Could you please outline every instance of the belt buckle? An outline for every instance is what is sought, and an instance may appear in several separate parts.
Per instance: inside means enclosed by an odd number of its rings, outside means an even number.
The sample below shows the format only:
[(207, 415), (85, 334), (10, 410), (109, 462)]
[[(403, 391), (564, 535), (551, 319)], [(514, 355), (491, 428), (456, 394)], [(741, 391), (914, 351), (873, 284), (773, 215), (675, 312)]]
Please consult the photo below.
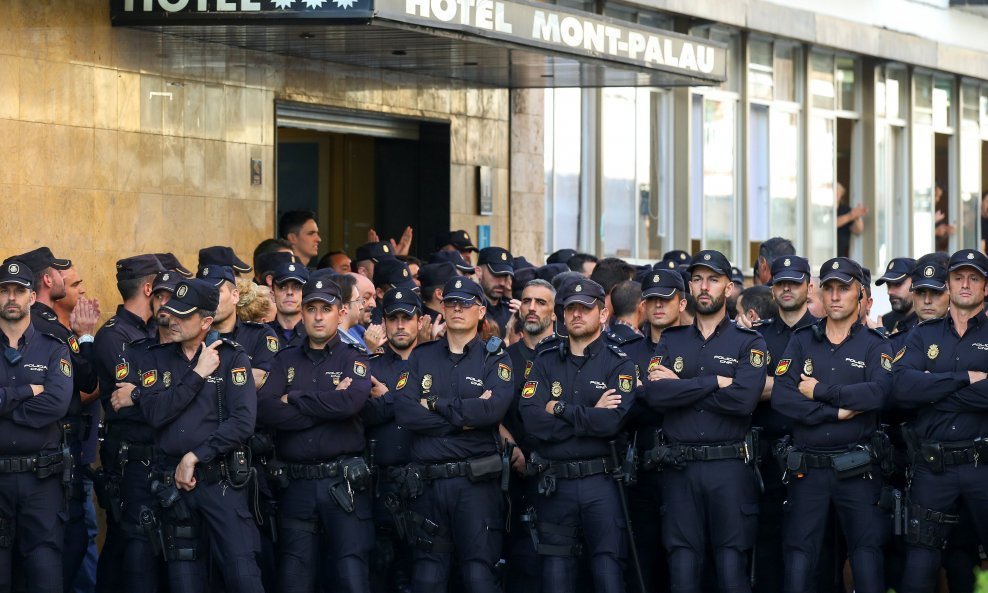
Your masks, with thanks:
[(458, 462), (449, 462), (445, 464), (446, 468), (447, 475), (451, 477), (458, 475)]

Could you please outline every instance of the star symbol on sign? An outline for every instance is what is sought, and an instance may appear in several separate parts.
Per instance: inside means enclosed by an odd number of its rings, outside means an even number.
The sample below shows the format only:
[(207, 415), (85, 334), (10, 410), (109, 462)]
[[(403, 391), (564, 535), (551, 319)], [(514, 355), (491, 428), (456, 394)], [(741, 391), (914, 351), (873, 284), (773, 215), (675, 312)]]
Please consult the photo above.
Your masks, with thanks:
[(325, 1), (326, 0), (303, 0), (307, 8), (312, 9), (321, 8)]
[(345, 10), (349, 8), (353, 7), (357, 0), (333, 0), (337, 7)]
[(273, 0), (275, 8), (286, 9), (291, 7), (295, 0)]

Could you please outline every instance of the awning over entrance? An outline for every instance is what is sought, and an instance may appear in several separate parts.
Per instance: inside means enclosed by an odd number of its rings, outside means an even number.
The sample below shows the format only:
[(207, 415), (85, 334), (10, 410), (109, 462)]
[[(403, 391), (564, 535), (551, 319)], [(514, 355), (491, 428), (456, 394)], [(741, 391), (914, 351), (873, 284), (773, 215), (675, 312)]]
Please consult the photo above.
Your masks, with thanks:
[(726, 80), (727, 64), (726, 47), (722, 44), (548, 4), (518, 0), (110, 0), (113, 25), (142, 27), (182, 39), (217, 43), (255, 50), (360, 66), (388, 69), (502, 88), (711, 85)]

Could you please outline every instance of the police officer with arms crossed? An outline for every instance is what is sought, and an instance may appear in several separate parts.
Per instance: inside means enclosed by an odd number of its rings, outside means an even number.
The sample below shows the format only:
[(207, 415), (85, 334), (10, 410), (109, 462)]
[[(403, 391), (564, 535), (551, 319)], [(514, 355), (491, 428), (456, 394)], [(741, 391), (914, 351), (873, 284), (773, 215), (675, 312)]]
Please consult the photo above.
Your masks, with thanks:
[(543, 555), (543, 592), (571, 592), (576, 590), (577, 564), (584, 542), (596, 591), (616, 593), (624, 591), (624, 566), (629, 543), (623, 520), (619, 488), (609, 473), (615, 471), (611, 441), (624, 440), (619, 435), (634, 398), (635, 364), (619, 348), (602, 337), (602, 329), (607, 316), (602, 286), (591, 280), (582, 277), (562, 288), (558, 296), (568, 336), (558, 347), (540, 352), (522, 391), (520, 410), (526, 429), (535, 442), (536, 449), (528, 461), (539, 473), (539, 498), (536, 504), (536, 525), (539, 553)]
[(63, 472), (70, 469), (64, 465), (72, 462), (63, 458), (59, 421), (66, 414), (72, 395), (72, 368), (68, 346), (53, 336), (40, 333), (31, 322), (30, 309), (35, 300), (32, 271), (22, 262), (8, 258), (0, 267), (0, 340), (5, 360), (0, 366), (0, 591), (10, 591), (12, 586), (13, 550), (21, 556), (18, 560), (31, 592), (60, 593), (62, 589), (62, 562), (64, 515)]
[(988, 318), (984, 305), (988, 259), (976, 250), (965, 249), (952, 254), (948, 266), (949, 312), (944, 318), (925, 322), (912, 329), (893, 372), (893, 398), (895, 407), (915, 411), (916, 417), (904, 431), (913, 463), (909, 499), (906, 540), (909, 548), (900, 591), (929, 593), (935, 590), (942, 551), (952, 523), (957, 523), (956, 504), (961, 500), (969, 510), (980, 540), (988, 543), (988, 465), (978, 462), (988, 451), (984, 439), (988, 437), (988, 383), (985, 379), (988, 368), (983, 347), (988, 341)]
[(370, 361), (371, 381), (370, 399), (364, 407), (361, 416), (365, 424), (368, 446), (373, 440), (375, 469), (377, 481), (374, 503), (374, 516), (377, 533), (371, 574), (372, 590), (382, 593), (386, 591), (407, 591), (410, 584), (411, 572), (411, 552), (401, 534), (396, 531), (396, 515), (409, 502), (401, 498), (400, 486), (395, 478), (400, 474), (399, 469), (411, 462), (411, 432), (395, 421), (395, 392), (406, 385), (408, 378), (408, 359), (417, 344), (418, 334), (423, 324), (421, 301), (415, 291), (399, 288), (393, 288), (383, 295), (383, 314), (387, 341), (381, 352), (372, 356)]
[(362, 349), (340, 340), (338, 329), (341, 301), (338, 287), (326, 278), (306, 283), (301, 296), (302, 319), (307, 337), (300, 345), (288, 347), (276, 356), (270, 376), (261, 389), (258, 418), (259, 424), (277, 429), (276, 448), (280, 459), (287, 464), (289, 483), (280, 500), (280, 591), (285, 592), (313, 592), (318, 568), (313, 562), (320, 547), (320, 526), (326, 535), (326, 558), (337, 581), (336, 590), (352, 593), (369, 591), (368, 556), (373, 545), (373, 528), (370, 491), (370, 473), (362, 454), (365, 445), (363, 425), (359, 415), (368, 398), (371, 386), (368, 360)]
[(409, 359), (408, 381), (395, 393), (396, 422), (414, 433), (411, 455), (413, 460), (406, 477), (412, 496), (418, 495), (406, 517), (415, 547), (414, 558), (413, 591), (423, 593), (445, 590), (455, 549), (463, 585), (471, 593), (488, 593), (500, 590), (494, 568), (500, 556), (504, 516), (499, 480), (502, 471), (498, 427), (510, 404), (513, 390), (511, 363), (498, 338), (483, 342), (477, 332), (486, 312), (482, 289), (475, 281), (460, 277), (449, 280), (443, 289), (443, 312), (446, 322), (446, 336), (417, 347)]
[(276, 318), (268, 324), (275, 333), (282, 347), (299, 344), (304, 340), (304, 325), (301, 321), (301, 310), (300, 303), (302, 290), (308, 279), (308, 271), (302, 264), (293, 262), (281, 262), (275, 269), (272, 275), (272, 290), (277, 311)]
[(846, 258), (834, 258), (824, 263), (820, 272), (826, 319), (796, 330), (775, 370), (775, 385), (772, 395), (772, 407), (793, 420), (793, 444), (785, 450), (787, 468), (783, 480), (788, 483), (788, 506), (784, 529), (785, 578), (783, 591), (794, 593), (810, 590), (815, 579), (817, 562), (831, 504), (835, 509), (847, 543), (856, 592), (884, 593), (883, 550), (889, 535), (890, 517), (876, 504), (881, 494), (882, 483), (872, 440), (878, 426), (879, 414), (886, 403), (891, 386), (892, 350), (884, 335), (859, 323), (859, 309), (864, 296), (862, 271), (856, 262)]
[[(205, 344), (219, 300), (218, 288), (198, 278), (178, 283), (173, 297), (163, 306), (172, 342), (151, 346), (141, 358), (141, 390), (130, 394), (153, 429), (160, 456), (155, 477), (167, 487), (173, 485), (180, 491), (172, 497), (158, 495), (171, 501), (161, 520), (167, 548), (165, 552), (172, 590), (198, 592), (207, 590), (207, 560), (212, 549), (228, 589), (249, 592), (262, 592), (260, 572), (255, 558), (259, 551), (259, 537), (248, 504), (247, 492), (246, 459), (237, 454), (254, 429), (257, 398), (247, 354), (234, 343), (219, 339)], [(208, 533), (210, 546), (206, 547), (203, 537)]]
[(765, 383), (765, 341), (754, 331), (735, 326), (725, 313), (731, 268), (724, 254), (707, 249), (696, 254), (689, 267), (691, 289), (696, 300), (696, 316), (693, 324), (665, 329), (654, 355), (659, 359), (645, 382), (646, 403), (664, 414), (663, 428), (668, 444), (657, 446), (653, 456), (664, 466), (676, 469), (663, 475), (663, 542), (668, 551), (672, 590), (677, 592), (700, 591), (703, 564), (709, 540), (720, 591), (742, 592), (750, 590), (746, 562), (755, 537), (758, 506), (754, 473), (744, 464), (755, 455), (745, 443), (751, 416)]

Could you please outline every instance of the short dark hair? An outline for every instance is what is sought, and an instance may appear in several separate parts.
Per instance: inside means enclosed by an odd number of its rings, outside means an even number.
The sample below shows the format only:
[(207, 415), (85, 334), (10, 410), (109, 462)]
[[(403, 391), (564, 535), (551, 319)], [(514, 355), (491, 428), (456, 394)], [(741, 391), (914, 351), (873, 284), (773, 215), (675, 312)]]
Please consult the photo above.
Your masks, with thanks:
[(123, 301), (128, 301), (134, 298), (140, 289), (144, 284), (153, 282), (155, 275), (149, 275), (144, 277), (121, 280), (117, 280), (116, 285)]
[(398, 260), (404, 262), (408, 265), (416, 265), (420, 267), (423, 265), (422, 261), (418, 258), (414, 256), (410, 255), (399, 255), (401, 254), (395, 256)]
[(38, 290), (39, 287), (42, 286), (43, 278), (46, 274), (50, 276), (58, 272), (51, 267), (47, 267), (42, 269), (38, 271), (34, 271), (33, 282), (34, 290)]
[(760, 285), (747, 288), (743, 290), (740, 297), (740, 301), (744, 310), (754, 309), (760, 319), (767, 319), (777, 316), (778, 312), (778, 306), (772, 294), (772, 289), (768, 286)]
[(278, 238), (270, 238), (262, 241), (255, 247), (252, 258), (252, 263), (256, 273), (259, 274), (268, 271), (259, 269), (259, 263), (258, 258), (269, 253), (273, 253), (287, 249), (292, 250), (291, 244), (286, 240)]
[(611, 292), (611, 303), (614, 317), (622, 317), (628, 315), (633, 314), (641, 302), (642, 292), (641, 283), (634, 281), (626, 281), (618, 283), (614, 286)]
[(293, 233), (297, 234), (305, 223), (310, 220), (315, 220), (316, 217), (314, 212), (307, 210), (294, 210), (283, 213), (279, 221), (278, 228), (278, 237), (282, 239), (287, 239), (288, 235)]
[(341, 298), (341, 304), (348, 304), (352, 299), (353, 291), (357, 284), (356, 278), (347, 274), (343, 274), (333, 278), (332, 281), (339, 287)]
[(217, 311), (213, 310), (209, 310), (201, 308), (197, 308), (194, 312), (202, 317), (215, 317)]
[(598, 259), (594, 255), (583, 253), (577, 253), (565, 262), (571, 271), (582, 272), (584, 264), (589, 262), (594, 263), (598, 262)]
[(785, 256), (791, 256), (796, 255), (796, 250), (791, 240), (780, 237), (773, 237), (761, 243), (759, 247), (758, 259), (764, 259), (770, 267), (776, 257)]
[(317, 265), (317, 269), (323, 269), (332, 267), (331, 260), (335, 255), (341, 254), (346, 255), (344, 251), (340, 250), (336, 250), (327, 253), (319, 259)]
[(598, 261), (590, 278), (601, 285), (604, 290), (605, 294), (610, 294), (611, 290), (618, 284), (625, 281), (630, 280), (634, 277), (635, 268), (623, 260), (618, 258), (605, 258)]

